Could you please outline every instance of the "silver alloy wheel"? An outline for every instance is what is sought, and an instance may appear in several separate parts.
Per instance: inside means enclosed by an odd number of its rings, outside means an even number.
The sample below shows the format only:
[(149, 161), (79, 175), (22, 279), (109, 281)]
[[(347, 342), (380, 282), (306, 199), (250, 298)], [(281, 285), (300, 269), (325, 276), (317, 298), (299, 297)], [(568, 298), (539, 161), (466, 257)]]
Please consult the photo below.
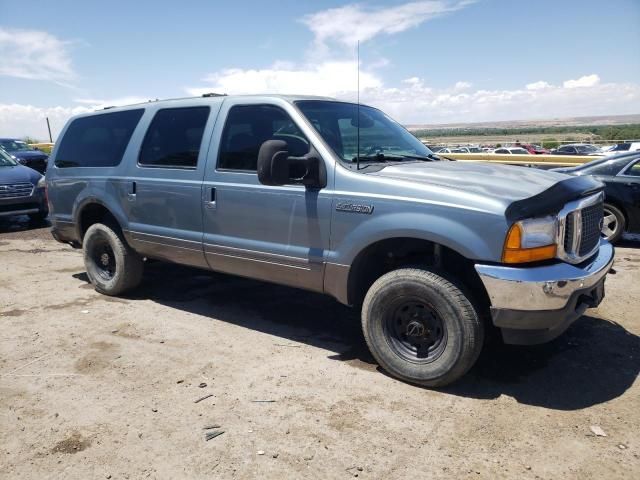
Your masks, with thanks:
[(611, 210), (604, 206), (604, 216), (603, 220), (602, 233), (608, 240), (612, 238), (617, 232), (619, 227), (619, 223), (617, 218), (615, 214)]

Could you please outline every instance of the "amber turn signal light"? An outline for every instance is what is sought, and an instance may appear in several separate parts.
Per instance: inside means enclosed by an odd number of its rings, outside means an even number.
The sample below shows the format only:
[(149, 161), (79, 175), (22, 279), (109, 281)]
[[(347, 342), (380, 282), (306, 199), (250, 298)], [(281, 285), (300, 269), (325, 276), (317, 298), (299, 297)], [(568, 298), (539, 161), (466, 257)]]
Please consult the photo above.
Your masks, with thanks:
[(502, 260), (505, 263), (524, 263), (552, 259), (556, 256), (557, 248), (556, 244), (530, 248), (521, 248), (522, 236), (521, 226), (516, 223), (510, 229), (507, 235), (503, 251)]

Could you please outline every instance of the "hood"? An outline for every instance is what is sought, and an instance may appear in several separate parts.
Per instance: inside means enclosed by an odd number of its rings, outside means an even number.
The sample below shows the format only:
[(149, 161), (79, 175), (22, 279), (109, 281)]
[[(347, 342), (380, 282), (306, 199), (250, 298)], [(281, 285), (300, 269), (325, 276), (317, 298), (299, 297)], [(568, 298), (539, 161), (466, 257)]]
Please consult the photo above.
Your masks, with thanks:
[(48, 158), (47, 154), (41, 151), (33, 150), (32, 151), (28, 150), (19, 151), (6, 152), (17, 158), (24, 159), (35, 159)]
[(369, 175), (411, 182), (427, 192), (431, 186), (439, 190), (446, 189), (450, 195), (466, 201), (471, 205), (486, 203), (489, 199), (494, 205), (499, 204), (511, 220), (528, 216), (556, 213), (569, 201), (603, 189), (603, 184), (588, 177), (577, 177), (555, 172), (533, 168), (476, 162), (440, 162), (436, 161), (391, 165)]
[(42, 176), (34, 170), (25, 166), (18, 165), (16, 166), (0, 166), (0, 184), (7, 184), (24, 183), (28, 182), (36, 185), (39, 180)]
[(380, 176), (414, 182), (426, 185), (436, 185), (475, 194), (511, 201), (527, 198), (537, 194), (558, 182), (564, 180), (566, 176), (558, 173), (532, 168), (477, 162), (417, 162), (405, 164), (392, 165), (372, 174)]

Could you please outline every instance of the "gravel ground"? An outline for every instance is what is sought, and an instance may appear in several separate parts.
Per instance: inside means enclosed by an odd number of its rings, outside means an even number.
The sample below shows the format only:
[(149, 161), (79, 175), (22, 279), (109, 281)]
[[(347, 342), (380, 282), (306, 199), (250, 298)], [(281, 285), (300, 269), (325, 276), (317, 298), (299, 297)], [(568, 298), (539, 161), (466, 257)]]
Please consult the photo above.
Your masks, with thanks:
[[(640, 478), (640, 314), (640, 239), (626, 239), (617, 250), (616, 273), (607, 279), (607, 299), (551, 344), (528, 348), (493, 345), (463, 380), (444, 390), (423, 389), (399, 382), (380, 372), (367, 351), (359, 327), (358, 315), (327, 297), (264, 283), (159, 263), (147, 266), (143, 287), (127, 298), (109, 298), (96, 293), (87, 282), (80, 252), (52, 240), (45, 225), (0, 221), (0, 478), (248, 478), (505, 478), (539, 479), (562, 478)], [(225, 433), (206, 442), (204, 427), (214, 425)], [(600, 427), (607, 436), (597, 436), (590, 427)]]

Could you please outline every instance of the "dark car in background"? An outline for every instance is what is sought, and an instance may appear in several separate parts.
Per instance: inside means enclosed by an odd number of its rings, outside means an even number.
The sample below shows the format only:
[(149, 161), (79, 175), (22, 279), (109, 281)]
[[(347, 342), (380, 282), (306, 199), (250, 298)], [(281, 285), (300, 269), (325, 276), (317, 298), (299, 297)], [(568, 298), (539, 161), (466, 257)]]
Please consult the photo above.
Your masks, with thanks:
[(47, 165), (48, 155), (45, 153), (32, 147), (22, 140), (11, 138), (0, 138), (0, 149), (2, 149), (12, 157), (15, 160), (19, 163), (35, 170), (43, 174), (45, 173)]
[(48, 208), (45, 190), (44, 177), (36, 171), (18, 163), (0, 148), (0, 218), (18, 215), (28, 215), (31, 220), (38, 221), (43, 220), (48, 214)]
[(590, 175), (603, 182), (605, 186), (604, 220), (602, 230), (604, 236), (613, 243), (620, 239), (624, 232), (635, 233), (640, 233), (640, 152), (631, 152), (603, 158), (576, 167), (560, 168), (553, 170), (571, 175)]
[(551, 151), (551, 154), (556, 155), (579, 155), (583, 156), (596, 155), (603, 155), (601, 149), (594, 145), (590, 144), (568, 144), (560, 147)]

